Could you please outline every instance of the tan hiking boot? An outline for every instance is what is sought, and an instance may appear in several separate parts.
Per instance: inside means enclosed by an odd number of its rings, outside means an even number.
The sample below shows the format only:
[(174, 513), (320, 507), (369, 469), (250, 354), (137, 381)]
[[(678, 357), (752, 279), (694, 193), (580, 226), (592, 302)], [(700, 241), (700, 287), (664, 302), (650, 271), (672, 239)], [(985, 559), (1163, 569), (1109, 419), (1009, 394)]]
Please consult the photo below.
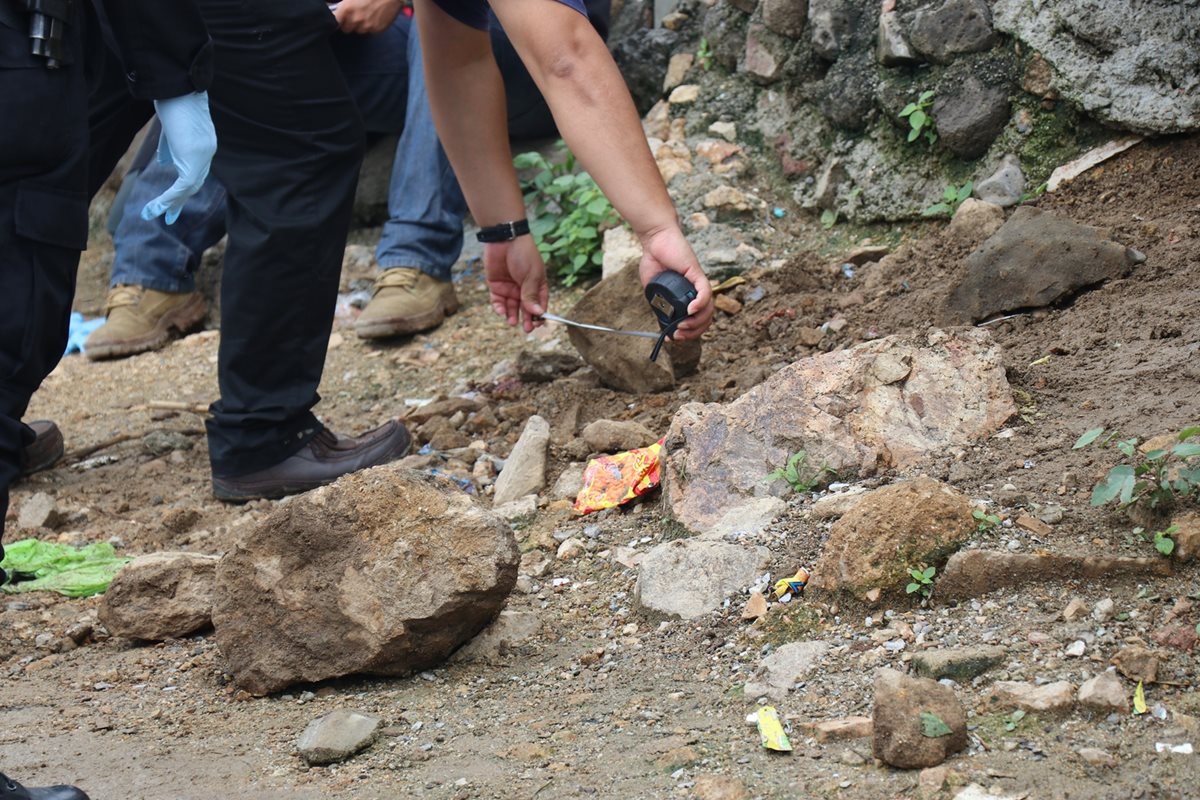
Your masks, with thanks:
[(170, 338), (172, 329), (184, 334), (202, 322), (208, 309), (200, 292), (182, 293), (168, 293), (133, 285), (118, 285), (109, 292), (106, 309), (107, 322), (89, 335), (82, 349), (89, 360), (97, 360), (123, 357), (159, 348), (165, 345)]
[(356, 333), (362, 339), (373, 339), (418, 333), (439, 326), (447, 316), (457, 312), (459, 305), (452, 283), (440, 281), (415, 268), (390, 268), (382, 272), (375, 282), (373, 297), (356, 321)]

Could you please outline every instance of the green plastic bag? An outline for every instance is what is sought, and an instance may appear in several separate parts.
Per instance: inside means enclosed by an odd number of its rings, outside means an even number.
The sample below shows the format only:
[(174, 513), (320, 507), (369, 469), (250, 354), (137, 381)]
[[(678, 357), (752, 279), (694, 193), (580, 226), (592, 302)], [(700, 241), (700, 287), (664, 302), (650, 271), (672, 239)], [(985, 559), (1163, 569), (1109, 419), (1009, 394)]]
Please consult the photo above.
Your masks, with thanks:
[(10, 577), (1, 589), (7, 593), (19, 593), (36, 591), (51, 591), (70, 597), (85, 597), (103, 593), (116, 575), (131, 559), (117, 556), (111, 544), (105, 542), (91, 544), (81, 548), (33, 539), (25, 539), (4, 546), (5, 557), (0, 566)]

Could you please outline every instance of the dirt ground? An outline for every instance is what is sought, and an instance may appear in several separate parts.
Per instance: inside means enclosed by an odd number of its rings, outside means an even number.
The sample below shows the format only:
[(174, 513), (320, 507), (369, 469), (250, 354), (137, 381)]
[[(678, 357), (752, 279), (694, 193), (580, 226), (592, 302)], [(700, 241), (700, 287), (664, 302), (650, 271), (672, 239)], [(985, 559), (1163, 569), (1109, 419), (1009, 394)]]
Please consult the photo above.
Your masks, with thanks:
[[(918, 773), (890, 769), (872, 759), (869, 740), (821, 743), (807, 736), (802, 723), (870, 712), (872, 668), (906, 663), (912, 651), (880, 647), (902, 623), (923, 632), (926, 645), (1003, 644), (1008, 661), (957, 693), (973, 709), (992, 679), (1081, 682), (1125, 642), (1147, 641), (1200, 592), (1195, 564), (1169, 578), (1033, 585), (960, 603), (850, 612), (815, 604), (761, 626), (740, 621), (741, 598), (722, 611), (692, 622), (650, 620), (633, 607), (635, 573), (608, 558), (615, 545), (647, 546), (679, 535), (654, 495), (645, 503), (583, 519), (549, 507), (515, 533), (533, 546), (565, 531), (595, 544), (585, 557), (552, 563), (552, 572), (512, 596), (509, 607), (538, 614), (543, 632), (494, 665), (455, 663), (408, 679), (353, 679), (253, 700), (235, 692), (210, 634), (150, 646), (107, 637), (99, 627), (77, 647), (67, 630), (93, 620), (96, 601), (27, 594), (7, 596), (0, 617), (0, 768), (28, 783), (76, 782), (95, 799), (703, 797), (705, 775), (733, 775), (751, 797), (918, 797)], [(923, 470), (1008, 514), (1053, 501), (1066, 513), (1045, 537), (1003, 528), (978, 535), (987, 544), (1036, 550), (1155, 555), (1123, 514), (1088, 506), (1089, 487), (1113, 463), (1111, 452), (1070, 449), (1081, 432), (1102, 424), (1143, 439), (1200, 422), (1200, 137), (1145, 142), (1038, 202), (1041, 208), (1106, 229), (1148, 258), (1126, 278), (1093, 288), (1063, 307), (1040, 310), (987, 326), (1002, 347), (1021, 413), (1010, 422), (1011, 435), (937, 457)], [(687, 401), (730, 401), (781, 366), (818, 351), (801, 343), (799, 331), (843, 316), (847, 324), (820, 344), (823, 350), (932, 326), (968, 251), (938, 223), (903, 230), (825, 231), (779, 197), (789, 214), (768, 233), (764, 263), (786, 258), (786, 267), (754, 270), (730, 293), (745, 304), (737, 315), (723, 314), (706, 338), (701, 370), (673, 392), (639, 397), (604, 389), (585, 371), (543, 386), (493, 379), (500, 362), (552, 342), (570, 351), (563, 329), (550, 325), (527, 339), (504, 327), (490, 312), (476, 261), (457, 269), (463, 310), (435, 332), (381, 347), (358, 341), (343, 316), (331, 342), (318, 413), (335, 431), (358, 432), (405, 412), (418, 400), (477, 390), (498, 412), (495, 426), (481, 434), (494, 454), (506, 455), (529, 413), (537, 411), (554, 426), (551, 479), (579, 454), (573, 435), (594, 418), (631, 418), (663, 433), (676, 407)], [(67, 439), (67, 461), (15, 487), (13, 510), (38, 491), (53, 494), (67, 522), (49, 536), (76, 543), (111, 540), (129, 555), (175, 548), (218, 554), (274, 504), (224, 505), (211, 498), (201, 415), (156, 407), (164, 402), (203, 406), (215, 398), (217, 331), (205, 331), (155, 353), (103, 364), (68, 356), (34, 399), (28, 418), (57, 419)], [(948, 761), (954, 786), (977, 783), (997, 794), (1033, 798), (1200, 798), (1200, 755), (1157, 754), (1155, 742), (1200, 744), (1200, 732), (1181, 715), (1200, 716), (1196, 649), (1173, 648), (1147, 698), (1156, 715), (1027, 717), (1009, 731), (1001, 714), (981, 710), (971, 718), (971, 747)], [(744, 717), (757, 706), (740, 688), (769, 649), (795, 638), (823, 639), (834, 646), (818, 671), (777, 706), (791, 726), (796, 752), (786, 757), (764, 751)], [(295, 741), (311, 719), (340, 707), (377, 714), (388, 727), (372, 747), (340, 765), (309, 769), (295, 754)], [(787, 514), (763, 535), (779, 574), (814, 561), (828, 527), (805, 514), (809, 499), (797, 496)], [(848, 279), (839, 267), (848, 245), (906, 240), (886, 269), (867, 266)], [(1064, 622), (1060, 614), (1072, 597), (1113, 600), (1120, 615), (1105, 624)], [(111, 245), (95, 236), (79, 301), (94, 308)], [(1080, 637), (1106, 657), (1069, 659), (1062, 648)], [(1118, 766), (1092, 766), (1077, 755), (1085, 746), (1105, 749)], [(170, 446), (150, 452), (146, 433), (168, 431)], [(558, 290), (551, 307), (565, 313), (577, 292)], [(1195, 627), (1200, 612), (1183, 610), (1180, 620)]]

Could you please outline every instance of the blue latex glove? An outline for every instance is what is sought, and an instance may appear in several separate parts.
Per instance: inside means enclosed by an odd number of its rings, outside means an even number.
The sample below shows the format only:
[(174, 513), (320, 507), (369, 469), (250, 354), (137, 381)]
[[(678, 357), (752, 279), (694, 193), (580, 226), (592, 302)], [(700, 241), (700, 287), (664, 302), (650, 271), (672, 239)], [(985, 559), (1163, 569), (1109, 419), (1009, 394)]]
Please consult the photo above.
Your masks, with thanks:
[(153, 101), (162, 127), (162, 135), (158, 144), (157, 159), (160, 164), (174, 164), (179, 176), (174, 184), (158, 197), (147, 203), (140, 214), (144, 220), (151, 220), (163, 215), (167, 224), (173, 224), (179, 216), (186, 201), (202, 187), (218, 144), (209, 109), (207, 92), (198, 92), (173, 98)]

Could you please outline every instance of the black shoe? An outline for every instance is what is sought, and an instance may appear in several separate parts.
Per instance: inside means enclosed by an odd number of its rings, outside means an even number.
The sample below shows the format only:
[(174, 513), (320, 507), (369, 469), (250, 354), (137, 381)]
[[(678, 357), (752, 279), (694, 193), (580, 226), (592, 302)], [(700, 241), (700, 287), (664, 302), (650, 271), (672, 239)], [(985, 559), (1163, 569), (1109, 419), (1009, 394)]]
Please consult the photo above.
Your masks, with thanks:
[(23, 476), (50, 468), (64, 455), (64, 439), (60, 431), (54, 422), (47, 420), (38, 420), (26, 424), (35, 431), (36, 439), (22, 451), (21, 467)]
[(89, 800), (88, 796), (82, 791), (74, 787), (62, 785), (39, 788), (27, 788), (10, 779), (0, 772), (0, 800)]
[(324, 428), (298, 452), (275, 466), (246, 475), (229, 478), (213, 478), (213, 493), (220, 500), (239, 502), (262, 498), (273, 499), (304, 492), (331, 483), (343, 475), (396, 460), (405, 455), (411, 446), (411, 436), (403, 425), (394, 420), (354, 438), (341, 437)]

